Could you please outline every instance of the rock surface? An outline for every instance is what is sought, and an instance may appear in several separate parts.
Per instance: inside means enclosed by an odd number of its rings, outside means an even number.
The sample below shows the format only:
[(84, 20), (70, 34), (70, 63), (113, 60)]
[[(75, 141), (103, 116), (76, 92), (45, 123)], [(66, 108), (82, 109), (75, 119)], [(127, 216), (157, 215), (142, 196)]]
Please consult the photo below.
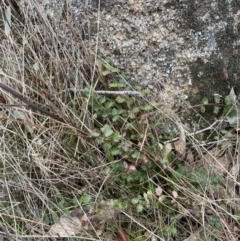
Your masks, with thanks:
[(132, 76), (131, 81), (150, 88), (155, 99), (161, 101), (170, 108), (188, 98), (192, 101), (198, 102), (203, 96), (211, 97), (215, 94), (225, 95), (229, 93), (231, 87), (235, 87), (237, 95), (240, 91), (240, 70), (239, 66), (240, 30), (240, 1), (236, 0), (150, 0), (104, 0), (100, 1), (94, 0), (85, 1), (79, 0), (74, 0), (67, 4), (59, 1), (42, 0), (38, 1), (44, 9), (47, 16), (56, 19), (60, 19), (64, 10), (72, 14), (72, 20), (81, 25), (84, 30), (83, 35), (87, 42), (90, 38), (92, 50), (98, 45), (98, 54), (112, 60), (112, 64), (124, 72)]
[(135, 1), (133, 0), (129, 1), (122, 0), (118, 1), (111, 1), (113, 4), (102, 4), (101, 9), (101, 18), (99, 36), (99, 50), (104, 56), (108, 56), (112, 59), (113, 63), (124, 71), (132, 75), (132, 80), (142, 85), (151, 85), (159, 94), (158, 98), (171, 105), (189, 96), (192, 98), (198, 93), (199, 97), (207, 96), (211, 96), (216, 93), (222, 95), (228, 94), (231, 87), (236, 87), (238, 93), (240, 90), (240, 85), (239, 78), (240, 74), (239, 63), (239, 53), (240, 39), (239, 35), (240, 25), (240, 1), (230, 1), (214, 0), (216, 1), (200, 0), (193, 0)]

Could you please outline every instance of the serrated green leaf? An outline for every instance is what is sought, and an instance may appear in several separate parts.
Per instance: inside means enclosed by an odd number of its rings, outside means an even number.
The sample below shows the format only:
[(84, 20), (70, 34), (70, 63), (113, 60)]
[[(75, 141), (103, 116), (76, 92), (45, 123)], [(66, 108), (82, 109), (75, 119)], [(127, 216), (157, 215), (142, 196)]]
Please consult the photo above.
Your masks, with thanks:
[(170, 226), (166, 226), (165, 228), (165, 232), (169, 234), (176, 234), (177, 233), (177, 229), (174, 227)]
[(65, 207), (65, 202), (66, 201), (62, 200), (58, 202), (57, 206), (61, 209), (63, 210)]
[(118, 155), (120, 152), (119, 148), (115, 148), (117, 147), (113, 148), (112, 147), (111, 151), (110, 151), (113, 156)]
[(228, 117), (236, 117), (237, 115), (237, 110), (233, 108), (232, 107), (232, 111), (231, 109), (227, 114)]
[(112, 137), (112, 139), (114, 142), (118, 142), (121, 138), (121, 134), (119, 132), (115, 132)]
[(133, 159), (137, 158), (139, 154), (139, 152), (138, 151), (134, 151), (131, 156), (132, 156)]
[(174, 227), (173, 226), (172, 233), (173, 234), (177, 234), (177, 229)]
[(207, 98), (205, 96), (202, 100), (203, 105), (207, 105), (209, 102)]
[(225, 130), (222, 130), (220, 132), (223, 134), (225, 134), (229, 131)]
[(119, 95), (116, 99), (117, 102), (120, 103), (124, 103), (126, 100), (127, 99), (120, 96)]
[(220, 103), (220, 96), (219, 95), (215, 95), (214, 98), (214, 102), (218, 104)]
[(118, 110), (119, 114), (118, 112), (119, 115), (123, 114), (124, 110), (122, 109), (120, 109)]
[(71, 201), (72, 204), (77, 206), (78, 204), (79, 206), (79, 200), (75, 197), (73, 197), (73, 199)]
[(143, 205), (139, 204), (137, 206), (137, 212), (142, 212), (143, 210)]
[(92, 132), (92, 136), (95, 137), (99, 137), (101, 135), (97, 132)]
[(123, 208), (123, 204), (120, 202), (118, 202), (114, 205), (120, 210), (124, 209)]
[(85, 195), (81, 196), (80, 202), (83, 206), (84, 205), (88, 204), (91, 200), (91, 196), (88, 194), (83, 194)]
[(220, 110), (221, 109), (217, 106), (214, 106), (214, 112), (213, 110), (214, 114), (218, 114)]
[(133, 198), (131, 201), (133, 205), (134, 203), (134, 205), (138, 204), (139, 200), (137, 198)]
[(113, 108), (112, 111), (112, 115), (115, 116), (119, 113), (119, 110), (117, 108)]
[(99, 103), (103, 104), (106, 100), (106, 98), (107, 97), (103, 96), (99, 98)]
[(145, 111), (151, 111), (152, 110), (152, 106), (148, 105), (144, 106), (142, 109)]
[(102, 108), (102, 106), (96, 103), (95, 102), (94, 109), (96, 111), (97, 111)]
[(205, 113), (206, 109), (205, 106), (201, 106), (200, 109), (201, 112), (204, 113)]
[(231, 132), (227, 132), (225, 136), (227, 138), (232, 138), (233, 136), (233, 134)]
[(101, 130), (106, 138), (107, 137), (108, 137), (112, 135), (113, 133), (113, 131), (108, 124), (105, 124), (101, 129)]
[(105, 107), (106, 109), (110, 109), (114, 104), (114, 102), (112, 101), (108, 101), (107, 103), (106, 101)]
[(108, 151), (112, 149), (112, 144), (110, 142), (106, 142), (106, 140), (103, 144), (104, 151), (108, 152)]
[(228, 105), (234, 104), (232, 103), (232, 99), (231, 98), (228, 94), (226, 97), (225, 95), (224, 101), (225, 99), (225, 104)]
[(231, 107), (230, 106), (226, 106), (223, 110), (223, 115), (229, 114), (227, 113), (230, 111)]
[(115, 115), (112, 119), (113, 123), (114, 122), (118, 121), (120, 117), (119, 116), (118, 114), (116, 117)]

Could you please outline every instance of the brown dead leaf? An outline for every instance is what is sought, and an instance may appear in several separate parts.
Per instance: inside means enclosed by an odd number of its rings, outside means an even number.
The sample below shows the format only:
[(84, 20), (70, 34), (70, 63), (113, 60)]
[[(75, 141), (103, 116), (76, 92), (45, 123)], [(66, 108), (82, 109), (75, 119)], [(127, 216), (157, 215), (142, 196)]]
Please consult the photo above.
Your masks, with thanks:
[(148, 164), (149, 161), (146, 155), (143, 155), (143, 164), (146, 164), (144, 165)]
[(151, 200), (153, 200), (154, 196), (152, 192), (153, 191), (148, 190), (147, 193), (147, 197)]
[(102, 209), (102, 213), (101, 218), (105, 221), (111, 220), (115, 218), (118, 212), (118, 211), (111, 203), (111, 201), (108, 202), (104, 200), (101, 201)]
[(237, 180), (239, 173), (240, 169), (240, 165), (238, 161), (240, 154), (238, 154), (236, 158), (237, 159), (233, 161), (233, 164), (230, 169), (229, 172), (232, 175), (227, 175), (225, 178), (225, 184), (230, 194), (228, 195), (232, 195), (233, 198), (235, 195), (235, 193), (236, 189), (235, 189), (237, 184)]
[(202, 234), (203, 230), (203, 228), (201, 227), (199, 228), (187, 238), (182, 241), (196, 241), (200, 240), (200, 235)]
[(172, 144), (170, 143), (168, 143), (164, 145), (162, 151), (161, 149), (161, 154), (162, 158), (167, 158), (167, 157), (170, 153), (172, 150)]
[(100, 235), (102, 232), (105, 223), (114, 219), (119, 211), (113, 206), (115, 205), (111, 205), (111, 200), (109, 201), (102, 200), (101, 203), (101, 209), (99, 210), (95, 210), (90, 206), (84, 209), (83, 212), (79, 212), (77, 208), (71, 211), (69, 217), (67, 216), (62, 216), (58, 222), (52, 225), (49, 231), (49, 234), (54, 236), (65, 237), (73, 236), (79, 234), (84, 231), (94, 228), (96, 232)]
[(70, 217), (66, 216), (61, 216), (59, 222), (58, 222), (52, 225), (49, 231), (49, 234), (52, 235), (57, 235), (61, 237), (64, 237), (73, 236), (80, 233), (82, 230), (86, 230), (90, 228), (89, 221), (89, 219), (86, 213), (88, 211), (81, 212), (76, 208), (70, 212)]
[(194, 156), (192, 150), (188, 149), (187, 152), (186, 156), (186, 160), (188, 164), (193, 164), (194, 162)]
[(178, 195), (177, 191), (173, 190), (172, 192), (172, 196), (176, 199), (178, 196)]
[(147, 209), (148, 208), (150, 207), (150, 201), (149, 201), (147, 193), (145, 193), (143, 194), (145, 201)]
[(156, 196), (160, 197), (162, 195), (162, 191), (163, 191), (161, 187), (159, 185), (155, 190)]
[(60, 218), (59, 222), (52, 225), (49, 231), (49, 234), (54, 236), (57, 235), (60, 237), (64, 237), (73, 236), (80, 233), (80, 232), (83, 228), (83, 224), (81, 220), (77, 217), (68, 217), (64, 216)]
[(152, 235), (151, 237), (151, 241), (157, 241), (158, 240), (156, 236)]
[(214, 165), (216, 168), (216, 172), (219, 173), (223, 174), (227, 172), (229, 166), (232, 161), (232, 159), (231, 155), (228, 154), (230, 153), (225, 153), (222, 157), (218, 158), (215, 160), (214, 161)]
[(123, 163), (125, 170), (125, 171), (129, 172), (133, 172), (137, 170), (136, 165), (132, 163), (125, 161)]
[(231, 88), (229, 95), (230, 98), (233, 104), (234, 103), (233, 107), (232, 105), (232, 110), (235, 110), (236, 114), (232, 116), (231, 114), (231, 116), (227, 115), (226, 118), (229, 124), (234, 124), (238, 123), (238, 122), (240, 119), (239, 115), (240, 113), (240, 109), (238, 105), (236, 104), (237, 100), (237, 97), (235, 93), (234, 88)]
[(139, 124), (143, 124), (144, 125), (148, 124), (148, 114), (144, 113), (146, 114), (142, 114), (140, 117)]
[(186, 140), (185, 131), (182, 125), (180, 124), (178, 124), (178, 127), (180, 131), (180, 135), (179, 140), (174, 142), (174, 146), (176, 150), (180, 155), (185, 156), (186, 152)]
[(237, 160), (232, 162), (234, 163), (233, 164), (230, 170), (231, 175), (234, 177), (234, 181), (235, 179), (236, 181), (239, 174), (240, 168), (240, 164), (239, 162), (240, 158), (240, 154), (238, 154), (235, 159)]
[[(205, 167), (212, 167), (212, 170), (216, 173), (221, 174), (225, 174), (228, 170), (229, 165), (233, 162), (233, 158), (231, 153), (227, 152), (225, 152), (218, 147), (211, 149), (211, 152), (209, 152), (203, 155), (202, 158), (201, 158), (204, 163)], [(222, 154), (223, 153), (225, 154)]]
[(159, 202), (163, 202), (166, 198), (166, 195), (161, 195), (158, 199)]
[(183, 240), (184, 241), (198, 241), (199, 239), (199, 235), (200, 237), (199, 233), (195, 233), (191, 234), (188, 238)]
[(178, 209), (182, 216), (186, 216), (190, 215), (190, 211), (182, 206), (180, 203), (177, 203)]

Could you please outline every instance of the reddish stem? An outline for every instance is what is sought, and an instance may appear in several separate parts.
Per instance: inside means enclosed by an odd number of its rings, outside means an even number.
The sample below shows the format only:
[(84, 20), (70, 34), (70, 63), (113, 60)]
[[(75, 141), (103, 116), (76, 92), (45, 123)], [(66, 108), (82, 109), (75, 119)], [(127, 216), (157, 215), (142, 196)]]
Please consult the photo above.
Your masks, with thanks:
[(118, 228), (117, 232), (118, 238), (120, 241), (129, 241), (129, 239), (127, 235), (123, 229), (122, 228)]

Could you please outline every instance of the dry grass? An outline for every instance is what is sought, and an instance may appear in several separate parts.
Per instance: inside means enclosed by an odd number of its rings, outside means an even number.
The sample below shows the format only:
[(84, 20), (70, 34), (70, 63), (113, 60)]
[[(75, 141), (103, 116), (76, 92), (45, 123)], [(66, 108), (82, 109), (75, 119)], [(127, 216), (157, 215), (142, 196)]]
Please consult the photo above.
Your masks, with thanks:
[[(232, 137), (220, 131), (225, 129), (221, 122), (208, 130), (209, 136), (218, 135), (219, 140), (210, 142), (207, 138), (203, 144), (182, 125), (188, 143), (187, 154), (184, 158), (173, 149), (168, 156), (162, 157), (161, 143), (168, 138), (164, 132), (167, 126), (174, 126), (174, 130), (178, 130), (180, 118), (167, 116), (168, 123), (159, 123), (152, 119), (152, 114), (161, 113), (161, 109), (156, 106), (152, 112), (139, 113), (135, 118), (126, 118), (120, 129), (108, 118), (96, 118), (93, 98), (78, 90), (87, 87), (91, 90), (106, 87), (97, 58), (96, 49), (90, 49), (88, 40), (83, 40), (78, 30), (83, 26), (74, 26), (71, 13), (49, 20), (44, 13), (37, 1), (30, 0), (28, 5), (12, 8), (12, 18), (8, 32), (5, 3), (1, 3), (1, 23), (1, 77), (0, 81), (26, 97), (46, 112), (22, 102), (7, 91), (1, 90), (0, 99), (2, 103), (0, 128), (1, 132), (0, 145), (0, 180), (1, 184), (0, 197), (0, 238), (7, 240), (55, 240), (48, 232), (51, 226), (62, 216), (77, 208), (86, 210), (85, 203), (92, 206), (107, 216), (104, 227), (94, 225), (94, 220), (90, 220), (92, 226), (75, 237), (65, 237), (66, 240), (78, 239), (87, 240), (117, 240), (117, 229), (121, 226), (132, 240), (237, 240), (239, 229), (239, 136), (236, 130), (230, 129)], [(132, 163), (126, 163), (126, 157), (120, 153), (113, 161), (107, 154), (103, 142), (91, 135), (107, 123), (120, 134), (123, 145), (121, 150), (137, 149), (138, 153), (133, 159), (136, 170), (132, 172), (126, 170)], [(121, 211), (111, 211), (109, 204), (103, 204), (103, 200), (114, 200), (116, 206), (123, 206)], [(141, 138), (133, 141), (124, 130), (130, 125), (134, 126), (132, 133)], [(147, 97), (135, 97), (134, 103), (148, 104)], [(52, 114), (62, 119), (51, 118)], [(88, 202), (83, 197), (92, 197)], [(9, 4), (15, 1), (4, 1)], [(111, 100), (116, 97), (106, 97)], [(102, 231), (100, 235), (98, 228)]]

